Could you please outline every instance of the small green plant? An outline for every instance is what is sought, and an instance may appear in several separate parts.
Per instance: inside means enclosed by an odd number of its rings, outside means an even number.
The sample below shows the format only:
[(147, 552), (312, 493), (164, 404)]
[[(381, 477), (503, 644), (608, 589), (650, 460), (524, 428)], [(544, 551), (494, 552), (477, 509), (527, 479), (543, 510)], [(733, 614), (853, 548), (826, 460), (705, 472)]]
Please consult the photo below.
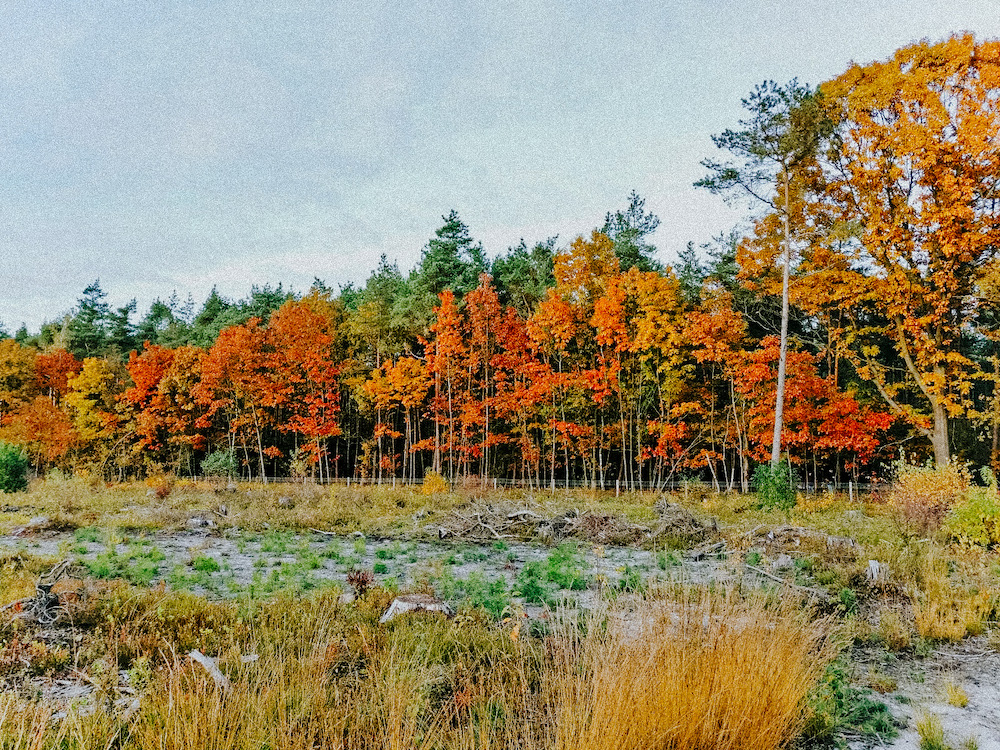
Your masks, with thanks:
[(378, 562), (373, 565), (373, 572), (377, 574), (383, 574), (383, 575), (388, 573), (388, 566), (383, 562)]
[(221, 571), (221, 565), (213, 558), (199, 555), (192, 558), (190, 565), (196, 571), (204, 573), (211, 573)]
[(747, 553), (745, 557), (745, 564), (752, 566), (757, 566), (761, 561), (762, 557), (762, 553), (758, 550), (751, 549)]
[(527, 562), (517, 577), (517, 588), (515, 593), (520, 595), (527, 603), (545, 603), (548, 591), (543, 581), (543, 569), (540, 562)]
[(475, 572), (460, 584), (464, 594), (463, 603), (471, 607), (485, 611), (492, 619), (497, 620), (502, 618), (505, 611), (510, 609), (512, 605), (511, 595), (503, 578), (487, 581), (483, 573)]
[(74, 532), (74, 537), (75, 541), (83, 543), (96, 543), (101, 541), (103, 535), (101, 530), (96, 526), (77, 528)]
[(227, 478), (231, 479), (236, 476), (238, 467), (236, 458), (234, 453), (230, 451), (215, 451), (206, 456), (201, 463), (201, 471), (204, 476), (214, 478)]
[(920, 750), (951, 750), (950, 746), (946, 744), (945, 740), (944, 731), (940, 720), (937, 716), (930, 714), (925, 714), (917, 720), (916, 727), (919, 738), (919, 746)]
[(856, 610), (858, 602), (858, 597), (856, 592), (852, 589), (846, 587), (841, 589), (838, 595), (839, 606), (844, 613), (849, 614)]
[(24, 451), (19, 447), (0, 440), (0, 492), (11, 493), (22, 491), (28, 489), (28, 472), (30, 468), (30, 462)]
[(826, 669), (822, 678), (807, 699), (806, 721), (803, 733), (804, 739), (829, 742), (837, 732), (850, 732), (870, 738), (876, 738), (881, 742), (895, 737), (898, 730), (890, 710), (885, 704), (873, 698), (870, 690), (854, 686), (850, 682), (845, 660), (841, 659), (830, 664)]
[(758, 507), (765, 510), (777, 509), (787, 511), (794, 507), (796, 502), (795, 489), (796, 480), (787, 463), (783, 462), (774, 467), (766, 464), (758, 465), (754, 472), (752, 481)]
[(661, 551), (656, 554), (657, 564), (660, 569), (665, 571), (669, 568), (681, 566), (682, 564), (682, 560), (679, 554), (675, 551), (665, 552), (667, 551)]
[(584, 590), (587, 586), (587, 580), (584, 568), (585, 564), (576, 544), (569, 542), (562, 544), (550, 553), (546, 561), (546, 580), (555, 584), (559, 589), (576, 590)]
[(641, 593), (645, 591), (646, 587), (640, 572), (631, 566), (626, 564), (621, 570), (620, 568), (621, 576), (617, 587), (619, 591), (627, 593)]
[(146, 542), (141, 540), (128, 545), (122, 553), (118, 551), (114, 538), (108, 541), (107, 550), (99, 554), (92, 560), (78, 560), (88, 571), (91, 576), (102, 579), (112, 579), (119, 578), (139, 586), (148, 586), (159, 573), (160, 563), (166, 558), (162, 551)]

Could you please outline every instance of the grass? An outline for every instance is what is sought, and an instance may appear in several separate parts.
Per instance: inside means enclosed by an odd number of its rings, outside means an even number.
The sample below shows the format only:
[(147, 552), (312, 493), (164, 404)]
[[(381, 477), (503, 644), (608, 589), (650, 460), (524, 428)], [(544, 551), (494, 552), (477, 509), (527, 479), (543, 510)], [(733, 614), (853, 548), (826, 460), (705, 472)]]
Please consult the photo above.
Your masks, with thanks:
[(557, 699), (562, 717), (556, 728), (556, 749), (637, 750), (653, 747), (765, 750), (782, 746), (803, 727), (803, 703), (832, 653), (826, 640), (826, 623), (797, 618), (791, 606), (774, 606), (761, 599), (741, 600), (732, 596), (714, 597), (706, 591), (700, 597), (660, 610), (645, 610), (637, 622), (594, 629), (558, 657)]
[[(615, 561), (618, 575), (594, 576), (582, 551), (592, 547), (565, 542), (522, 565), (513, 584), (449, 565), (476, 566), (484, 557), (507, 558), (511, 543), (499, 540), (486, 552), (458, 545), (430, 566), (419, 590), (435, 589), (458, 605), (460, 616), (451, 624), (423, 618), (379, 629), (374, 623), (392, 590), (376, 586), (348, 608), (315, 572), (325, 565), (343, 571), (362, 565), (390, 575), (417, 561), (414, 540), (426, 538), (423, 529), (474, 503), (521, 502), (553, 516), (569, 508), (620, 515), (654, 527), (654, 495), (612, 497), (606, 493), (444, 492), (426, 495), (411, 489), (242, 485), (237, 493), (215, 494), (208, 486), (177, 480), (163, 497), (147, 495), (146, 485), (106, 485), (75, 478), (34, 483), (20, 512), (0, 515), (0, 524), (15, 525), (44, 514), (55, 528), (75, 529), (63, 552), (79, 545), (90, 576), (132, 582), (106, 584), (75, 617), (83, 641), (70, 643), (72, 663), (85, 671), (103, 659), (126, 669), (142, 658), (154, 666), (144, 692), (143, 718), (127, 727), (112, 717), (45, 720), (42, 746), (99, 747), (112, 741), (124, 748), (152, 746), (154, 729), (195, 748), (232, 740), (235, 747), (375, 746), (572, 748), (586, 746), (573, 730), (602, 747), (601, 729), (616, 721), (586, 686), (617, 685), (597, 660), (602, 649), (657, 673), (656, 664), (674, 664), (663, 643), (642, 653), (618, 641), (613, 618), (597, 621), (578, 615), (573, 633), (553, 618), (563, 593), (592, 586), (622, 611), (630, 605), (655, 614), (667, 587), (618, 548), (593, 547), (593, 555)], [(856, 641), (885, 647), (905, 658), (985, 630), (998, 615), (1000, 559), (996, 550), (951, 543), (947, 530), (917, 534), (890, 504), (852, 503), (833, 495), (802, 499), (788, 513), (756, 509), (751, 497), (697, 494), (684, 506), (700, 517), (716, 517), (730, 556), (716, 562), (741, 572), (744, 561), (767, 569), (778, 553), (791, 554), (795, 583), (827, 590), (826, 614), (843, 622)], [(854, 684), (852, 670), (841, 660), (820, 671), (791, 724), (776, 723), (777, 733), (825, 742), (842, 730), (887, 739), (895, 730), (887, 710), (870, 692)], [(220, 562), (195, 552), (166, 578), (169, 586), (187, 591), (141, 591), (161, 570), (155, 547), (140, 540), (144, 531), (181, 529), (192, 515), (215, 518), (221, 534), (234, 535), (240, 553), (259, 548), (252, 583), (242, 588)], [(213, 700), (210, 683), (181, 656), (193, 647), (216, 656), (237, 687), (258, 679), (259, 696), (239, 695), (268, 721), (267, 731)], [(10, 599), (32, 595), (37, 576), (55, 561), (38, 559), (25, 550), (0, 554), (0, 590)], [(659, 682), (637, 672), (632, 676), (648, 695), (635, 698), (647, 712), (672, 716)], [(549, 618), (511, 631), (518, 598), (550, 607)], [(192, 716), (216, 717), (231, 735), (184, 738)], [(777, 547), (762, 537), (769, 529), (789, 526), (810, 530), (799, 544)], [(684, 573), (683, 553), (658, 546), (649, 569)], [(669, 595), (672, 628), (693, 603), (688, 595)], [(803, 613), (779, 612), (772, 601), (763, 614), (804, 627), (810, 623)], [(733, 631), (723, 641), (736, 657), (764, 646), (741, 642)], [(890, 573), (876, 584), (866, 579), (867, 560), (878, 560)], [(24, 633), (0, 628), (0, 648), (32, 640)], [(308, 528), (361, 534), (353, 540), (319, 539)], [(828, 548), (824, 535), (853, 538), (857, 548)], [(747, 694), (757, 696), (771, 678), (752, 674)], [(667, 726), (651, 718), (626, 730), (639, 734)], [(888, 678), (873, 672), (866, 682), (877, 690), (890, 689)], [(259, 666), (242, 665), (240, 654), (259, 653)], [(275, 654), (278, 643), (286, 644), (287, 673)], [(304, 685), (321, 692), (325, 704), (303, 695)], [(827, 647), (818, 642), (812, 654), (824, 665)], [(325, 663), (326, 686), (316, 684), (318, 663)], [(701, 645), (681, 638), (685, 650), (700, 654)], [(27, 656), (43, 669), (44, 654), (38, 649)], [(175, 708), (153, 710), (153, 698)], [(108, 547), (95, 555), (91, 545), (103, 541)], [(226, 516), (213, 514), (222, 502), (229, 508)], [(572, 715), (572, 731), (560, 722)], [(230, 600), (207, 602), (204, 595)]]
[(917, 720), (916, 727), (919, 738), (919, 746), (920, 750), (953, 750), (946, 742), (943, 728), (939, 718), (931, 714), (924, 714)]
[(949, 705), (959, 708), (967, 708), (969, 701), (968, 694), (961, 686), (949, 678), (945, 683), (945, 695)]
[[(125, 669), (134, 675), (141, 707), (130, 720), (115, 712), (75, 710), (58, 719), (49, 705), (8, 694), (0, 695), (0, 748), (118, 747), (124, 750), (235, 748), (396, 748), (570, 750), (574, 748), (707, 747), (767, 750), (785, 745), (802, 727), (805, 699), (831, 652), (828, 620), (811, 620), (797, 604), (692, 589), (647, 602), (638, 609), (605, 609), (588, 615), (555, 612), (545, 637), (513, 633), (475, 617), (410, 616), (382, 626), (376, 621), (393, 594), (376, 587), (350, 605), (341, 602), (338, 592), (319, 592), (300, 598), (211, 602), (188, 593), (144, 589), (115, 582), (91, 600), (77, 627), (83, 636), (72, 663), (99, 683)], [(202, 668), (182, 656), (194, 647), (214, 656), (233, 685), (223, 694)], [(119, 695), (113, 681), (104, 685), (109, 699)]]

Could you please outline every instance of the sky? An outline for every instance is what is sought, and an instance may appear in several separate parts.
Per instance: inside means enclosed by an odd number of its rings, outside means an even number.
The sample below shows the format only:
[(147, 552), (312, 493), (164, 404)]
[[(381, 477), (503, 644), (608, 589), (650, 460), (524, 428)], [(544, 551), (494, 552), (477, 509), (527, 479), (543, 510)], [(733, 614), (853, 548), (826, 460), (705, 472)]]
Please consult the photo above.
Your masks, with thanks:
[(652, 241), (667, 264), (690, 240), (698, 246), (729, 230), (749, 213), (691, 185), (705, 173), (701, 160), (720, 156), (710, 136), (738, 124), (741, 99), (763, 80), (822, 83), (857, 63), (887, 59), (896, 49), (921, 39), (936, 41), (963, 29), (982, 39), (1000, 38), (998, 0), (803, 0), (497, 1), (216, 1), (0, 0), (0, 323), (11, 333), (24, 322), (31, 332), (71, 311), (86, 286), (98, 278), (113, 307), (137, 299), (139, 319), (154, 299), (192, 295), (198, 307), (215, 285), (224, 296), (242, 298), (256, 285), (281, 283), (304, 292), (316, 276), (332, 287), (364, 283), (384, 253), (408, 273), (449, 210), (455, 209), (491, 258), (524, 239), (530, 244), (558, 234), (561, 245), (602, 225), (606, 212), (624, 208), (634, 189), (662, 222)]

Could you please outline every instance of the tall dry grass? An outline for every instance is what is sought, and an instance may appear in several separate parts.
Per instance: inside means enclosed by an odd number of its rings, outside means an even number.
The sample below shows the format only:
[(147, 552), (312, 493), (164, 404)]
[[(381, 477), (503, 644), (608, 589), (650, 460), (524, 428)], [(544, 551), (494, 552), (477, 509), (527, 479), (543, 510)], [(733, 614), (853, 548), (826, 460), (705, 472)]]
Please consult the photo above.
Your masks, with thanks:
[[(376, 622), (390, 595), (377, 589), (350, 605), (327, 593), (304, 599), (280, 598), (239, 613), (229, 605), (204, 603), (218, 613), (194, 611), (190, 620), (175, 615), (174, 607), (193, 607), (190, 597), (153, 592), (135, 601), (112, 588), (101, 594), (116, 625), (90, 652), (125, 666), (157, 653), (155, 670), (139, 686), (139, 709), (128, 717), (101, 704), (90, 716), (73, 710), (54, 722), (51, 706), (0, 697), (0, 748), (15, 750), (118, 747), (122, 750), (286, 750), (386, 748), (390, 750), (539, 750), (687, 748), (770, 750), (791, 741), (801, 726), (806, 695), (831, 655), (828, 621), (812, 621), (796, 603), (678, 588), (663, 599), (583, 614), (556, 613), (543, 634), (517, 637), (483, 619), (416, 616), (381, 625)], [(217, 643), (218, 664), (233, 685), (222, 691), (201, 666), (182, 656), (193, 626), (210, 622), (225, 638), (201, 629)], [(245, 617), (251, 621), (237, 629), (226, 624)], [(115, 697), (113, 688), (100, 701)]]
[(827, 621), (808, 621), (794, 603), (777, 605), (762, 598), (743, 600), (732, 593), (721, 598), (705, 593), (698, 599), (642, 612), (624, 622), (612, 619), (607, 628), (592, 627), (576, 648), (567, 649), (557, 665), (556, 750), (648, 750), (659, 748), (674, 750), (771, 750), (785, 745), (801, 729), (806, 696), (833, 654)]

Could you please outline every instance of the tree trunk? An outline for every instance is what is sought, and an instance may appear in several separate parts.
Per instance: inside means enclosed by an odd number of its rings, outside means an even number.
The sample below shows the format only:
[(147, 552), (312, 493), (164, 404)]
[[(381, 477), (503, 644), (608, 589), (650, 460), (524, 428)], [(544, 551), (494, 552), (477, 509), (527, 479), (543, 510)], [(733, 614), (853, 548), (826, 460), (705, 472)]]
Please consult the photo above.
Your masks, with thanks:
[(936, 466), (943, 467), (950, 463), (949, 439), (948, 430), (948, 415), (943, 405), (936, 399), (933, 403), (933, 417), (934, 421), (931, 439), (934, 452)]
[(789, 180), (787, 169), (782, 170), (785, 202), (783, 216), (785, 239), (782, 292), (782, 305), (780, 347), (776, 392), (775, 416), (770, 466), (773, 470), (778, 466), (780, 461), (786, 367), (789, 311), (789, 284), (791, 255), (789, 217)]

